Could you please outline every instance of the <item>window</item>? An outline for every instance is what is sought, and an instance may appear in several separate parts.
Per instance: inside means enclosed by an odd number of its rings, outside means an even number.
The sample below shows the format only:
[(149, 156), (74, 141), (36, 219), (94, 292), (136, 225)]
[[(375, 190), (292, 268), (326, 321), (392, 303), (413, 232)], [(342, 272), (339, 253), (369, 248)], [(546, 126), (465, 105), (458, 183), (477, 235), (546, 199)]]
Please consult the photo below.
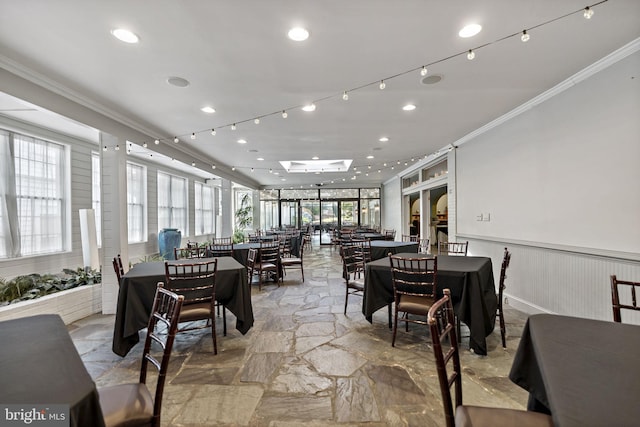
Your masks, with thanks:
[(131, 163), (127, 163), (127, 207), (128, 229), (128, 243), (136, 243), (146, 241), (146, 170), (143, 166)]
[(68, 209), (67, 191), (68, 185), (68, 162), (64, 145), (10, 132), (1, 131), (0, 136), (0, 159), (1, 165), (0, 176), (0, 257), (9, 258), (66, 251), (68, 247), (67, 229)]
[(175, 228), (181, 231), (183, 236), (188, 235), (187, 187), (187, 179), (158, 171), (158, 181), (157, 185), (158, 197), (158, 230), (165, 228)]
[(96, 153), (92, 153), (92, 208), (95, 214), (96, 232), (98, 247), (102, 247), (101, 224), (101, 171), (100, 156)]
[(253, 227), (253, 208), (252, 191), (245, 189), (235, 189), (234, 192), (235, 196), (234, 205), (234, 213), (235, 221), (234, 225), (236, 230), (240, 230), (242, 231), (250, 229)]
[(195, 235), (213, 234), (215, 229), (214, 226), (214, 192), (212, 187), (199, 182), (195, 182)]

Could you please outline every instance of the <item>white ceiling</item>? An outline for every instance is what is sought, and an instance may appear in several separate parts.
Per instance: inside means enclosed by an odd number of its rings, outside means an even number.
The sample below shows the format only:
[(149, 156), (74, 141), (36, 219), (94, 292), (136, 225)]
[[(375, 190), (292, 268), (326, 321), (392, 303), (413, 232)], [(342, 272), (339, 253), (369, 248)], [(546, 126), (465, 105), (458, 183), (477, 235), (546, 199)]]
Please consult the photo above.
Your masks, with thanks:
[[(0, 17), (0, 63), (5, 69), (34, 81), (39, 80), (90, 100), (102, 110), (116, 112), (150, 139), (161, 138), (161, 144), (149, 147), (160, 152), (185, 148), (199, 167), (210, 170), (211, 162), (262, 186), (313, 186), (317, 184), (379, 185), (413, 162), (455, 141), (545, 91), (640, 36), (640, 0), (609, 0), (593, 6), (594, 16), (587, 21), (580, 11), (589, 4), (577, 0), (550, 1), (479, 0), (474, 2), (423, 0), (330, 0), (156, 1), (12, 0), (2, 2)], [(354, 159), (349, 172), (288, 174), (278, 162), (309, 160), (316, 155), (322, 160)], [(140, 43), (129, 46), (110, 36), (111, 28), (126, 27), (140, 36)], [(292, 42), (285, 35), (295, 24), (307, 27), (311, 34), (307, 42)], [(480, 23), (484, 29), (474, 38), (460, 39), (457, 31), (470, 21)], [(422, 85), (419, 70), (426, 63), (430, 74), (443, 76), (438, 84)], [(180, 89), (165, 82), (170, 75), (190, 80), (190, 86)], [(299, 107), (315, 100), (317, 108), (312, 114), (301, 111)], [(523, 44), (518, 33), (527, 28), (532, 39)], [(417, 110), (405, 113), (400, 107), (411, 101)], [(216, 113), (207, 115), (199, 110), (206, 105), (214, 106)], [(477, 47), (474, 61), (466, 59), (466, 51)], [(0, 91), (11, 93), (11, 88), (0, 79)], [(348, 102), (341, 99), (344, 90), (350, 91)], [(181, 136), (178, 145), (172, 141), (174, 135)], [(288, 118), (283, 120), (280, 111), (287, 110)], [(388, 142), (378, 142), (381, 136), (390, 137)], [(387, 88), (377, 88), (383, 78)]]

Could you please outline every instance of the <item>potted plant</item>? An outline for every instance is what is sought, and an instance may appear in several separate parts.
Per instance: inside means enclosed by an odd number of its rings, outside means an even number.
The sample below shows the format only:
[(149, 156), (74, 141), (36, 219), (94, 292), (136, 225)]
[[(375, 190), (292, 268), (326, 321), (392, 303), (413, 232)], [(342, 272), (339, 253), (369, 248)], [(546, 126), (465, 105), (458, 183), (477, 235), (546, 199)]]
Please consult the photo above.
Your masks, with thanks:
[(235, 227), (233, 235), (233, 243), (240, 243), (244, 242), (244, 230), (250, 227), (252, 223), (253, 219), (252, 208), (251, 204), (250, 193), (245, 193), (242, 197), (240, 203), (240, 207), (236, 210), (235, 215)]

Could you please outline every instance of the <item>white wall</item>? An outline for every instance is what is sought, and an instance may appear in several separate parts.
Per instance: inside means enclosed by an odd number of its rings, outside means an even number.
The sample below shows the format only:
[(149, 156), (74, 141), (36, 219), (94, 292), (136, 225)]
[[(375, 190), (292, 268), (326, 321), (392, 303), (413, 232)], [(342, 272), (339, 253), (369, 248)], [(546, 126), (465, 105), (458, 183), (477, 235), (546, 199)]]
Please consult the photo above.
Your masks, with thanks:
[[(620, 278), (640, 281), (640, 130), (640, 52), (636, 42), (560, 85), (556, 95), (527, 109), (517, 110), (497, 120), (495, 127), (487, 126), (458, 141), (444, 141), (458, 146), (449, 158), (449, 200), (457, 204), (449, 213), (449, 229), (457, 240), (470, 240), (469, 254), (492, 257), (496, 285), (504, 246), (508, 247), (513, 255), (508, 274), (506, 294), (509, 304), (526, 312), (548, 312), (585, 317), (612, 320), (609, 276), (614, 273)], [(401, 196), (393, 182), (384, 188), (385, 218), (397, 223), (392, 207), (401, 204)], [(476, 221), (479, 214), (490, 215), (490, 221)], [(640, 316), (630, 316), (630, 323), (640, 323)], [(588, 71), (602, 69), (584, 79)]]
[[(612, 320), (609, 275), (616, 274), (621, 278), (640, 281), (640, 99), (640, 53), (636, 52), (527, 111), (457, 147), (457, 168), (458, 236), (470, 240), (470, 254), (493, 256), (496, 279), (503, 247), (508, 246), (513, 253), (506, 293), (511, 305), (528, 312), (542, 311)], [(490, 221), (476, 221), (481, 213), (490, 213)], [(630, 320), (640, 324), (640, 315)]]
[(397, 177), (384, 183), (381, 188), (381, 229), (395, 229), (397, 238), (401, 237), (402, 223), (403, 225), (402, 215), (401, 180)]
[[(530, 242), (640, 254), (640, 123), (640, 79), (634, 78), (640, 69), (640, 53), (635, 53), (543, 103), (457, 148), (458, 234), (505, 238)], [(476, 221), (480, 213), (490, 213), (490, 221)]]

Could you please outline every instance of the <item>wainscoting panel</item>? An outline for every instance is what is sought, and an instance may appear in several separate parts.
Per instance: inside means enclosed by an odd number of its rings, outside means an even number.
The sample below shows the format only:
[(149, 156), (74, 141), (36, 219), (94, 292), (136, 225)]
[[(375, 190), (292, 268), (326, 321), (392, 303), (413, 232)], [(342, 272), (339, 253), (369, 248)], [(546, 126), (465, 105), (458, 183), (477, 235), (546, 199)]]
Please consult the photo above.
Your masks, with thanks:
[[(640, 262), (555, 249), (551, 249), (522, 244), (506, 243), (497, 241), (476, 239), (459, 236), (457, 240), (469, 240), (469, 255), (488, 256), (492, 258), (495, 282), (497, 288), (504, 247), (508, 247), (512, 255), (510, 266), (507, 272), (505, 295), (506, 302), (513, 307), (530, 314), (543, 312), (604, 320), (612, 320), (610, 275), (615, 274), (620, 279), (640, 281)], [(623, 322), (640, 324), (640, 312), (634, 313), (623, 312)]]

